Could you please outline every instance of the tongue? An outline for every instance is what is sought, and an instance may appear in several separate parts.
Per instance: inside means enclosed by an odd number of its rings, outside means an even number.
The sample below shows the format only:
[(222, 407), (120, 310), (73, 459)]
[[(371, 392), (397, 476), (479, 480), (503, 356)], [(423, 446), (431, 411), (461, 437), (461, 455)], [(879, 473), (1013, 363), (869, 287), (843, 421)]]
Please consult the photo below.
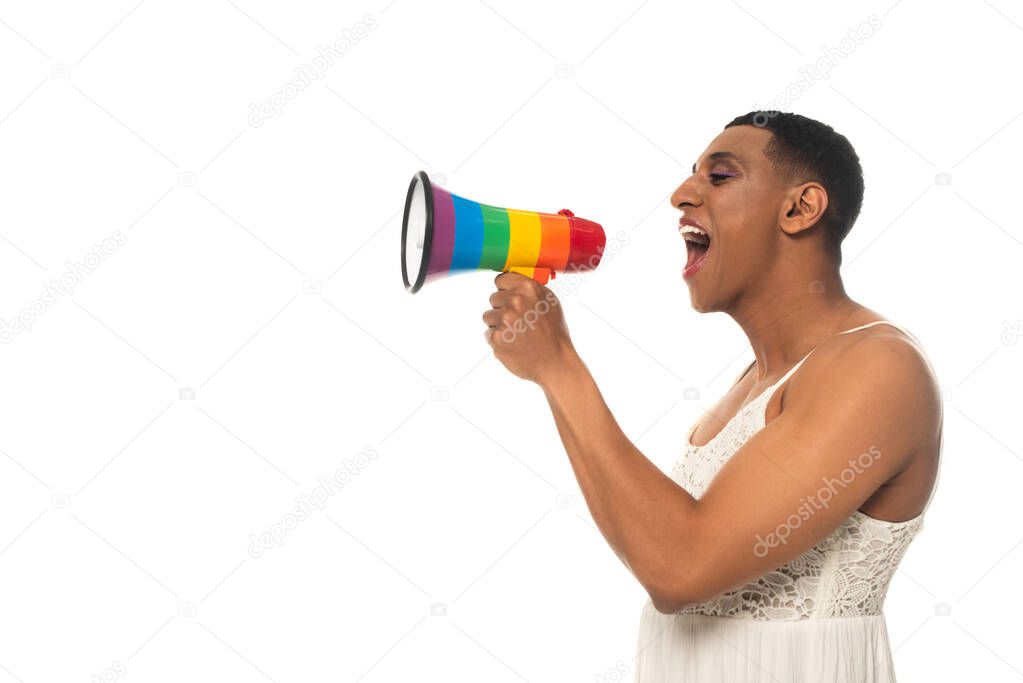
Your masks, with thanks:
[(686, 268), (690, 267), (701, 257), (705, 254), (708, 249), (708, 246), (699, 244), (692, 242), (687, 242), (687, 261)]

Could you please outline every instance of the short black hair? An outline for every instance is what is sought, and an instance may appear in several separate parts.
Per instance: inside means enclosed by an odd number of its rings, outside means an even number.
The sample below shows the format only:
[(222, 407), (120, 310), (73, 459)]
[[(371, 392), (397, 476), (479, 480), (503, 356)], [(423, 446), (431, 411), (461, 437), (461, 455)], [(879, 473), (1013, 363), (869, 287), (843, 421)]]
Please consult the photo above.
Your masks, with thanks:
[(765, 153), (777, 170), (797, 182), (816, 181), (824, 187), (828, 195), (829, 203), (822, 220), (825, 231), (825, 244), (836, 265), (842, 264), (841, 244), (855, 222), (861, 209), (864, 192), (863, 172), (858, 156), (848, 139), (826, 124), (795, 113), (760, 110), (737, 117), (725, 126), (750, 125), (771, 131), (772, 137), (765, 149)]

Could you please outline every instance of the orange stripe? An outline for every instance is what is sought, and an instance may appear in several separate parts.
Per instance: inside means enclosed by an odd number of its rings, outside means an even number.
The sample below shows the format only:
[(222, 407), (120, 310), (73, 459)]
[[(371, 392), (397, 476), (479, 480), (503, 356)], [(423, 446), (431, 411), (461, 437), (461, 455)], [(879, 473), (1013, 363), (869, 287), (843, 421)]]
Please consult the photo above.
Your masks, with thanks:
[(542, 240), (536, 266), (545, 267), (559, 271), (563, 271), (567, 264), (570, 252), (571, 226), (568, 217), (560, 215), (540, 213)]

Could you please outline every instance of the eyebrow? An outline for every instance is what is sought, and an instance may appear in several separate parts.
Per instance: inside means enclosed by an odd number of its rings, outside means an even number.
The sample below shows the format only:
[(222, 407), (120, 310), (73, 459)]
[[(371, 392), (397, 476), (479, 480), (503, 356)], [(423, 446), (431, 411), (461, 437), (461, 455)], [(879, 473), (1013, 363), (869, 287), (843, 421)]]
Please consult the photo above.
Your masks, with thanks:
[[(719, 152), (715, 152), (709, 155), (708, 159), (713, 161), (714, 160), (725, 158), (733, 160), (737, 162), (741, 163), (741, 160), (734, 153), (726, 151), (721, 151)], [(696, 172), (696, 165), (694, 162), (692, 169), (692, 173), (695, 174)]]

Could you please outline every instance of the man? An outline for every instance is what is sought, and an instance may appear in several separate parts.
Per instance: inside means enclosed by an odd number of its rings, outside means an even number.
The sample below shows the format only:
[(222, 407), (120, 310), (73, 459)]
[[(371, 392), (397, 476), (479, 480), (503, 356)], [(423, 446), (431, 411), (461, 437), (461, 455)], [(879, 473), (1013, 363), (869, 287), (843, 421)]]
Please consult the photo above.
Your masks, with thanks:
[[(745, 652), (709, 652), (715, 641), (698, 637), (704, 622), (682, 620), (694, 614), (721, 620), (705, 628), (771, 628), (770, 632), (735, 631), (734, 636), (758, 652), (781, 651), (768, 668), (770, 680), (797, 680), (811, 672), (835, 681), (834, 658), (868, 659), (865, 670), (841, 669), (863, 681), (893, 678), (880, 608), (891, 575), (929, 500), (937, 478), (943, 412), (933, 370), (912, 336), (846, 295), (840, 275), (841, 243), (857, 218), (864, 193), (859, 159), (848, 141), (828, 126), (796, 114), (753, 111), (730, 122), (695, 162), (691, 175), (671, 195), (689, 256), (683, 275), (696, 311), (728, 313), (747, 335), (755, 361), (691, 432), (685, 455), (670, 478), (642, 454), (620, 429), (570, 340), (560, 305), (549, 289), (517, 274), (501, 273), (484, 319), (495, 356), (513, 373), (542, 387), (591, 514), (608, 543), (648, 592), (652, 609), (644, 609), (640, 647), (652, 644), (657, 656), (639, 657), (640, 680), (659, 680), (683, 671), (699, 671), (702, 679), (758, 680)], [(787, 629), (803, 619), (815, 619), (828, 628), (849, 627), (853, 622), (822, 618), (837, 615), (861, 617), (861, 651), (854, 636), (833, 633), (835, 653), (811, 653), (822, 641)], [(864, 536), (879, 538), (885, 562), (847, 567)], [(859, 607), (843, 607), (851, 589), (869, 594)], [(531, 309), (539, 311), (528, 326), (514, 324)], [(830, 581), (844, 570), (855, 579)], [(814, 572), (800, 573), (808, 563), (821, 565)]]

